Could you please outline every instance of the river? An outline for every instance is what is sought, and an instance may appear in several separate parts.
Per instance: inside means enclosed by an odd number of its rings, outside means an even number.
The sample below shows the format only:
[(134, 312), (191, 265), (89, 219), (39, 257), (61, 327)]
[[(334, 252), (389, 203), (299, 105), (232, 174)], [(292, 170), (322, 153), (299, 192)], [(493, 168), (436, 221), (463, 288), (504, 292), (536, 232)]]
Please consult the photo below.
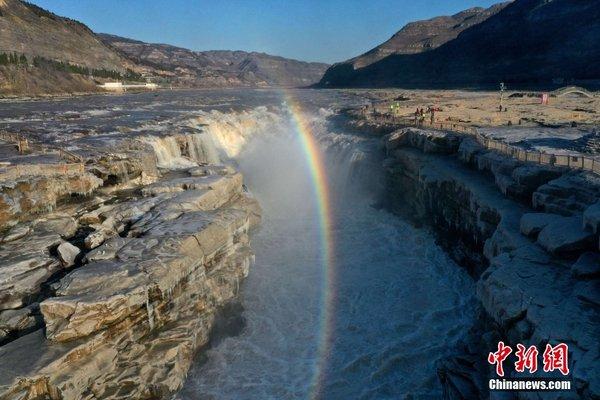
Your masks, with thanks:
[[(360, 103), (360, 97), (334, 91), (205, 90), (131, 94), (29, 102), (6, 102), (0, 112), (0, 127), (24, 132), (42, 142), (67, 143), (73, 151), (91, 151), (119, 134), (145, 137), (158, 132), (201, 132), (211, 140), (192, 141), (198, 154), (213, 154), (215, 150), (223, 160), (231, 161), (243, 172), (248, 189), (259, 199), (263, 209), (263, 224), (251, 237), (256, 260), (240, 292), (239, 305), (227, 310), (207, 349), (200, 352), (177, 399), (400, 399), (436, 399), (442, 395), (436, 375), (435, 361), (455, 351), (456, 344), (473, 323), (475, 311), (474, 283), (436, 244), (432, 233), (418, 228), (378, 207), (378, 184), (382, 161), (377, 139), (352, 135), (330, 121), (334, 109)], [(319, 166), (322, 177), (321, 193), (316, 187), (315, 176), (301, 133), (311, 136), (323, 161)], [(152, 139), (166, 166), (189, 166), (158, 140)], [(305, 132), (298, 132), (299, 112), (292, 113), (293, 105), (302, 110)], [(323, 212), (324, 191), (329, 193), (326, 216)], [(204, 148), (215, 143), (216, 149)]]
[(263, 135), (257, 135), (236, 158), (249, 188), (259, 200), (264, 210), (264, 220), (258, 232), (252, 236), (252, 245), (256, 253), (256, 262), (241, 292), (241, 314), (232, 324), (240, 324), (231, 336), (218, 337), (207, 351), (198, 358), (178, 398), (183, 399), (358, 399), (439, 398), (442, 392), (436, 376), (435, 360), (453, 351), (454, 345), (472, 325), (474, 316), (473, 282), (464, 271), (445, 255), (428, 231), (419, 229), (378, 207), (376, 180), (381, 168), (375, 139), (362, 138), (347, 134), (326, 121), (329, 113), (307, 106), (312, 134), (317, 136), (325, 160), (330, 197), (332, 260), (329, 266), (320, 251), (324, 245), (319, 230), (318, 205), (302, 145), (293, 124), (282, 124)]

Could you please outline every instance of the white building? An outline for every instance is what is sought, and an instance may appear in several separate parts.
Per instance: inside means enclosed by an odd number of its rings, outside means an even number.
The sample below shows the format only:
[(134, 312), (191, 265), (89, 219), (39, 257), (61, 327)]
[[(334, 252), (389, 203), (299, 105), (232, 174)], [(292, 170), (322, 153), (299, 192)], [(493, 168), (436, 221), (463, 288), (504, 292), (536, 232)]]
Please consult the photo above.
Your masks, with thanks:
[(112, 90), (117, 90), (122, 88), (123, 86), (122, 82), (106, 82), (99, 86), (105, 89)]
[(128, 89), (141, 89), (154, 90), (158, 89), (159, 85), (155, 83), (133, 84), (124, 84), (121, 82), (106, 82), (98, 86), (101, 88), (111, 91), (124, 91)]

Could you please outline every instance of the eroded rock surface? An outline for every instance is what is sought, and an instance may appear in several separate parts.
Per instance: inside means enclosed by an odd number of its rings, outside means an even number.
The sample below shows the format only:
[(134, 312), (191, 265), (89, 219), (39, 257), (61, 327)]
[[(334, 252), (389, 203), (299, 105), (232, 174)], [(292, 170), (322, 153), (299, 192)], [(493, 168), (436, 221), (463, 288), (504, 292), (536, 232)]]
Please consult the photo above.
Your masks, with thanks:
[[(163, 397), (180, 387), (196, 350), (207, 342), (216, 311), (237, 294), (241, 281), (247, 274), (253, 255), (249, 246), (248, 231), (258, 220), (259, 206), (243, 191), (241, 175), (225, 171), (221, 174), (204, 174), (157, 183), (143, 188), (141, 197), (119, 203), (102, 205), (96, 210), (83, 214), (79, 221), (92, 230), (86, 239), (102, 231), (102, 238), (85, 256), (84, 263), (52, 285), (53, 295), (41, 301), (39, 307), (45, 327), (0, 347), (0, 358), (4, 361), (0, 367), (0, 399), (23, 398), (144, 398)], [(43, 270), (44, 274), (31, 274), (30, 285), (3, 300), (4, 308), (23, 306), (23, 296), (47, 278), (46, 272), (61, 268), (63, 264), (51, 254), (37, 251), (30, 256), (37, 263), (26, 264), (34, 271)], [(0, 313), (0, 332), (7, 332), (15, 325), (29, 326), (30, 313), (23, 310)], [(66, 258), (65, 247), (73, 251), (60, 235), (47, 233), (42, 242), (45, 247), (58, 246), (60, 258)], [(21, 275), (17, 284), (24, 285)]]
[[(489, 332), (479, 336), (484, 348), (471, 350), (465, 345), (466, 354), (440, 362), (438, 373), (448, 396), (487, 397), (487, 388), (471, 363), (470, 352), (477, 358), (497, 344), (497, 340), (544, 345), (550, 340), (554, 344), (561, 342), (568, 343), (572, 362), (571, 373), (575, 388), (572, 398), (594, 399), (600, 397), (600, 357), (597, 340), (600, 335), (600, 283), (598, 279), (598, 233), (595, 222), (596, 205), (600, 197), (600, 181), (597, 176), (582, 172), (570, 172), (551, 167), (523, 163), (483, 149), (473, 139), (463, 139), (454, 157), (436, 155), (426, 151), (431, 134), (423, 134), (422, 140), (405, 140), (403, 130), (386, 137), (389, 205), (396, 208), (407, 207), (410, 214), (429, 222), (451, 243), (450, 249), (458, 247), (463, 251), (451, 251), (452, 255), (468, 267), (476, 254), (484, 254), (484, 260), (474, 260), (476, 265), (483, 263), (483, 271), (473, 268), (469, 269), (477, 280), (477, 293), (487, 316), (491, 321), (488, 325)], [(535, 393), (518, 393), (517, 398), (541, 398)]]
[(27, 232), (24, 236), (16, 235), (14, 240), (4, 242), (0, 247), (0, 310), (14, 309), (22, 307), (35, 300), (41, 289), (41, 285), (45, 282), (55, 273), (64, 268), (63, 264), (50, 253), (67, 239), (75, 234), (76, 224), (73, 218), (66, 216), (51, 216), (26, 225), (26, 228), (20, 227), (13, 228), (9, 233), (14, 231)]
[(83, 137), (78, 145), (85, 163), (69, 165), (55, 174), (48, 174), (35, 167), (30, 175), (14, 180), (4, 180), (0, 189), (0, 351), (0, 399), (92, 399), (165, 398), (180, 387), (197, 350), (207, 342), (217, 311), (235, 298), (253, 259), (248, 236), (249, 229), (259, 223), (261, 211), (257, 201), (244, 189), (242, 176), (229, 166), (206, 164), (207, 144), (192, 135), (115, 135), (110, 138)]
[(538, 237), (538, 243), (545, 249), (551, 253), (556, 254), (575, 253), (593, 249), (594, 245), (597, 241), (597, 237), (594, 233), (583, 228), (581, 215), (570, 217), (559, 217), (549, 222), (541, 231)]
[(27, 176), (14, 180), (0, 182), (0, 228), (7, 228), (20, 221), (30, 219), (37, 214), (45, 213), (53, 210), (60, 199), (73, 195), (82, 195), (89, 194), (102, 185), (102, 180), (89, 173), (71, 173), (46, 176)]
[(557, 216), (556, 214), (540, 213), (527, 213), (522, 216), (520, 223), (520, 232), (525, 235), (531, 237), (535, 238), (544, 228), (552, 222), (558, 220), (562, 219), (561, 216)]

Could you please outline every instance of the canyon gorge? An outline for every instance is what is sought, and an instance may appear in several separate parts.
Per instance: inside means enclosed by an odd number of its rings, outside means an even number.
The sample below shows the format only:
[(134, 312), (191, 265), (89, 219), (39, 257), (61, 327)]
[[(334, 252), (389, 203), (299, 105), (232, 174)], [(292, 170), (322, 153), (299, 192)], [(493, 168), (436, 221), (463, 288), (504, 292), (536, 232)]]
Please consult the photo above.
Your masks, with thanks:
[[(436, 2), (323, 2), (195, 4), (188, 2), (55, 3), (50, 6), (57, 13), (85, 19), (89, 26), (42, 8), (44, 1), (0, 0), (0, 400), (302, 400), (430, 400), (541, 400), (600, 399), (600, 123), (599, 68), (600, 0), (513, 0), (500, 3)], [(561, 383), (563, 389), (506, 391), (495, 383)], [(370, 48), (366, 53), (332, 65), (275, 56), (262, 51), (326, 60), (342, 55), (346, 58)]]
[(572, 398), (598, 397), (598, 249), (600, 181), (593, 173), (521, 162), (484, 148), (471, 138), (448, 132), (381, 126), (356, 111), (366, 100), (360, 92), (215, 90), (95, 96), (82, 103), (71, 99), (14, 103), (0, 112), (0, 123), (12, 130), (26, 132), (33, 150), (24, 156), (7, 144), (3, 148), (0, 344), (0, 398), (4, 399), (257, 398), (482, 398), (490, 395), (486, 385), (492, 369), (484, 360), (499, 339), (539, 344), (549, 340), (566, 342), (571, 350)]

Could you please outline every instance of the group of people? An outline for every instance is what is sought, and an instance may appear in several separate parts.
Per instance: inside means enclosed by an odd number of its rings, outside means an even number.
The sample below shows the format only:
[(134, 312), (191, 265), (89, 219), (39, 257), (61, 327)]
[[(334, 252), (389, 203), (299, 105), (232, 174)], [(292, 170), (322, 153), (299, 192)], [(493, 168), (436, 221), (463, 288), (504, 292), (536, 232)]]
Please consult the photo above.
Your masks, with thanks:
[(428, 114), (430, 115), (430, 122), (432, 125), (435, 121), (435, 115), (436, 109), (433, 107), (429, 106), (426, 111), (424, 108), (417, 108), (414, 114), (415, 121), (415, 125), (423, 125), (423, 124), (425, 120), (425, 115)]

